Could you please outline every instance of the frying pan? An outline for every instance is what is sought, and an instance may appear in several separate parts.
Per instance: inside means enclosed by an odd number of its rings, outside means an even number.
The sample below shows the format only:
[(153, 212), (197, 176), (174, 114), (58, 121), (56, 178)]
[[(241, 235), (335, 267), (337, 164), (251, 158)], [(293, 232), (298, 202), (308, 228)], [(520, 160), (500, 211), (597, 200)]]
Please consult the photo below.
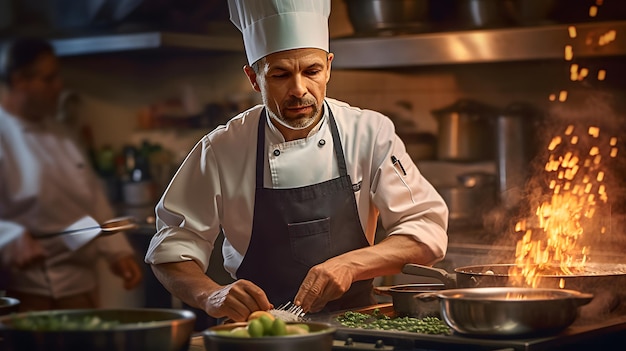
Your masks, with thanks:
[(36, 238), (41, 239), (57, 237), (62, 237), (63, 242), (72, 250), (76, 250), (83, 246), (98, 236), (102, 236), (111, 235), (123, 231), (137, 228), (138, 226), (133, 217), (119, 217), (104, 222), (100, 224), (93, 218), (89, 216), (84, 216), (62, 231), (51, 233), (46, 233), (35, 235)]
[[(581, 315), (588, 317), (596, 316), (600, 313), (611, 311), (623, 301), (625, 301), (623, 288), (626, 284), (626, 264), (602, 263), (587, 263), (585, 273), (572, 275), (559, 274), (549, 275), (541, 275), (539, 288), (549, 288), (556, 289), (563, 288), (593, 294), (594, 298), (591, 302), (581, 308)], [(403, 267), (403, 273), (426, 277), (436, 278), (442, 282), (447, 289), (457, 288), (500, 287), (512, 286), (509, 271), (515, 264), (498, 264), (465, 266), (454, 269), (454, 274), (442, 269), (414, 264), (408, 264)]]

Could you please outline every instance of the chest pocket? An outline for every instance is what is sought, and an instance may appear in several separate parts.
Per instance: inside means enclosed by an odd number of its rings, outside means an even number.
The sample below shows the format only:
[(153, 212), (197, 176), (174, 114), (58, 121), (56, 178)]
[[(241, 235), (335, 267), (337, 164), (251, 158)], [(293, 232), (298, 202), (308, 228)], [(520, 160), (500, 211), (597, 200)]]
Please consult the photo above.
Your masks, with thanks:
[(321, 219), (297, 223), (292, 223), (288, 224), (288, 229), (291, 251), (294, 260), (310, 267), (325, 261), (332, 256), (331, 246), (330, 223), (330, 217)]

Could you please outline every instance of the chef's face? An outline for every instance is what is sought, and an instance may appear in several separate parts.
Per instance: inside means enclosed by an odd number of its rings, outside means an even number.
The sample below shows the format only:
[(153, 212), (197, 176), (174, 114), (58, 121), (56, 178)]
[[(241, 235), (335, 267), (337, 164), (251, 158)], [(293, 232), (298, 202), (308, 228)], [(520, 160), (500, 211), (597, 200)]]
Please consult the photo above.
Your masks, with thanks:
[(313, 126), (321, 117), (323, 102), (326, 93), (326, 87), (330, 77), (330, 72), (333, 55), (320, 49), (307, 48), (283, 51), (268, 55), (255, 64), (254, 69), (248, 66), (244, 67), (253, 88), (261, 93), (263, 101), (271, 117), (279, 123), (288, 128), (296, 130), (301, 130)]
[(54, 54), (50, 53), (44, 53), (29, 67), (22, 70), (16, 74), (12, 82), (12, 89), (22, 96), (24, 117), (33, 120), (40, 120), (55, 113), (56, 111), (60, 94), (63, 88), (63, 83), (59, 75), (60, 67), (58, 60)]

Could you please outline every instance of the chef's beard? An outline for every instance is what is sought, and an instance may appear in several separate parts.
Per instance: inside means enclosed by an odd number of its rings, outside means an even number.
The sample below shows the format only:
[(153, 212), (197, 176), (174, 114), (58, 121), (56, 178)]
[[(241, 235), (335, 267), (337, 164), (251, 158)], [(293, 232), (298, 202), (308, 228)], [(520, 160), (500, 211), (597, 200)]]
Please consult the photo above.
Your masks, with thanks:
[[(304, 98), (300, 99), (296, 98), (291, 98), (285, 102), (283, 108), (285, 109), (293, 107), (310, 106), (313, 110), (309, 116), (300, 116), (295, 119), (289, 119), (283, 116), (281, 112), (282, 111), (277, 101), (274, 101), (274, 105), (279, 114), (276, 114), (273, 110), (268, 108), (268, 113), (270, 118), (287, 128), (294, 130), (302, 130), (311, 126), (317, 122), (320, 111), (317, 101), (313, 98)], [(269, 101), (265, 101), (265, 105), (268, 106)]]

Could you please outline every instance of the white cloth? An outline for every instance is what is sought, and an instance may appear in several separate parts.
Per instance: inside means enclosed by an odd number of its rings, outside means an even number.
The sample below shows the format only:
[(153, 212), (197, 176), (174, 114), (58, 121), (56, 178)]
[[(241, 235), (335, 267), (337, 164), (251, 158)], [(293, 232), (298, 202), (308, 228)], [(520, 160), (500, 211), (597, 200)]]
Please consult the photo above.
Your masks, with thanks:
[[(98, 180), (84, 156), (62, 126), (51, 120), (38, 124), (30, 123), (10, 115), (0, 107), (0, 237), (21, 235), (27, 231), (33, 234), (57, 232), (69, 226), (84, 215), (90, 215), (100, 222), (114, 217), (114, 213)], [(124, 235), (97, 238), (76, 252), (69, 251), (60, 238), (40, 239), (48, 258), (43, 263), (18, 272), (14, 267), (11, 271), (11, 289), (23, 292), (58, 298), (88, 291), (96, 287), (96, 258), (103, 257), (109, 261), (134, 252)], [(0, 245), (0, 255), (3, 249)]]
[(259, 59), (269, 54), (290, 49), (305, 48), (318, 48), (329, 52), (329, 42), (328, 19), (331, 7), (330, 0), (228, 0), (231, 21), (242, 33), (246, 53), (249, 65), (253, 63)]
[[(233, 278), (247, 250), (251, 234), (255, 189), (255, 171), (257, 128), (262, 106), (256, 106), (242, 113), (202, 138), (191, 151), (172, 180), (156, 207), (157, 232), (150, 242), (145, 261), (152, 264), (195, 260), (206, 270), (215, 240), (222, 227), (225, 234), (223, 253), (225, 261), (224, 267)], [(361, 184), (360, 190), (355, 192), (360, 221), (369, 242), (374, 243), (378, 213), (387, 235), (403, 234), (411, 235), (431, 248), (440, 261), (447, 250), (447, 222), (448, 210), (443, 200), (431, 185), (421, 174), (406, 152), (404, 145), (395, 133), (391, 120), (377, 112), (359, 109), (332, 99), (326, 99), (336, 119), (348, 170), (353, 184)], [(279, 131), (263, 116), (266, 126), (264, 186), (270, 188), (288, 188), (310, 185), (338, 177), (339, 173), (333, 150), (333, 142), (328, 122), (328, 113), (326, 108), (324, 118), (306, 139), (285, 142)], [(406, 176), (391, 161), (392, 154), (398, 158), (406, 171)], [(321, 147), (320, 139), (325, 141)]]

